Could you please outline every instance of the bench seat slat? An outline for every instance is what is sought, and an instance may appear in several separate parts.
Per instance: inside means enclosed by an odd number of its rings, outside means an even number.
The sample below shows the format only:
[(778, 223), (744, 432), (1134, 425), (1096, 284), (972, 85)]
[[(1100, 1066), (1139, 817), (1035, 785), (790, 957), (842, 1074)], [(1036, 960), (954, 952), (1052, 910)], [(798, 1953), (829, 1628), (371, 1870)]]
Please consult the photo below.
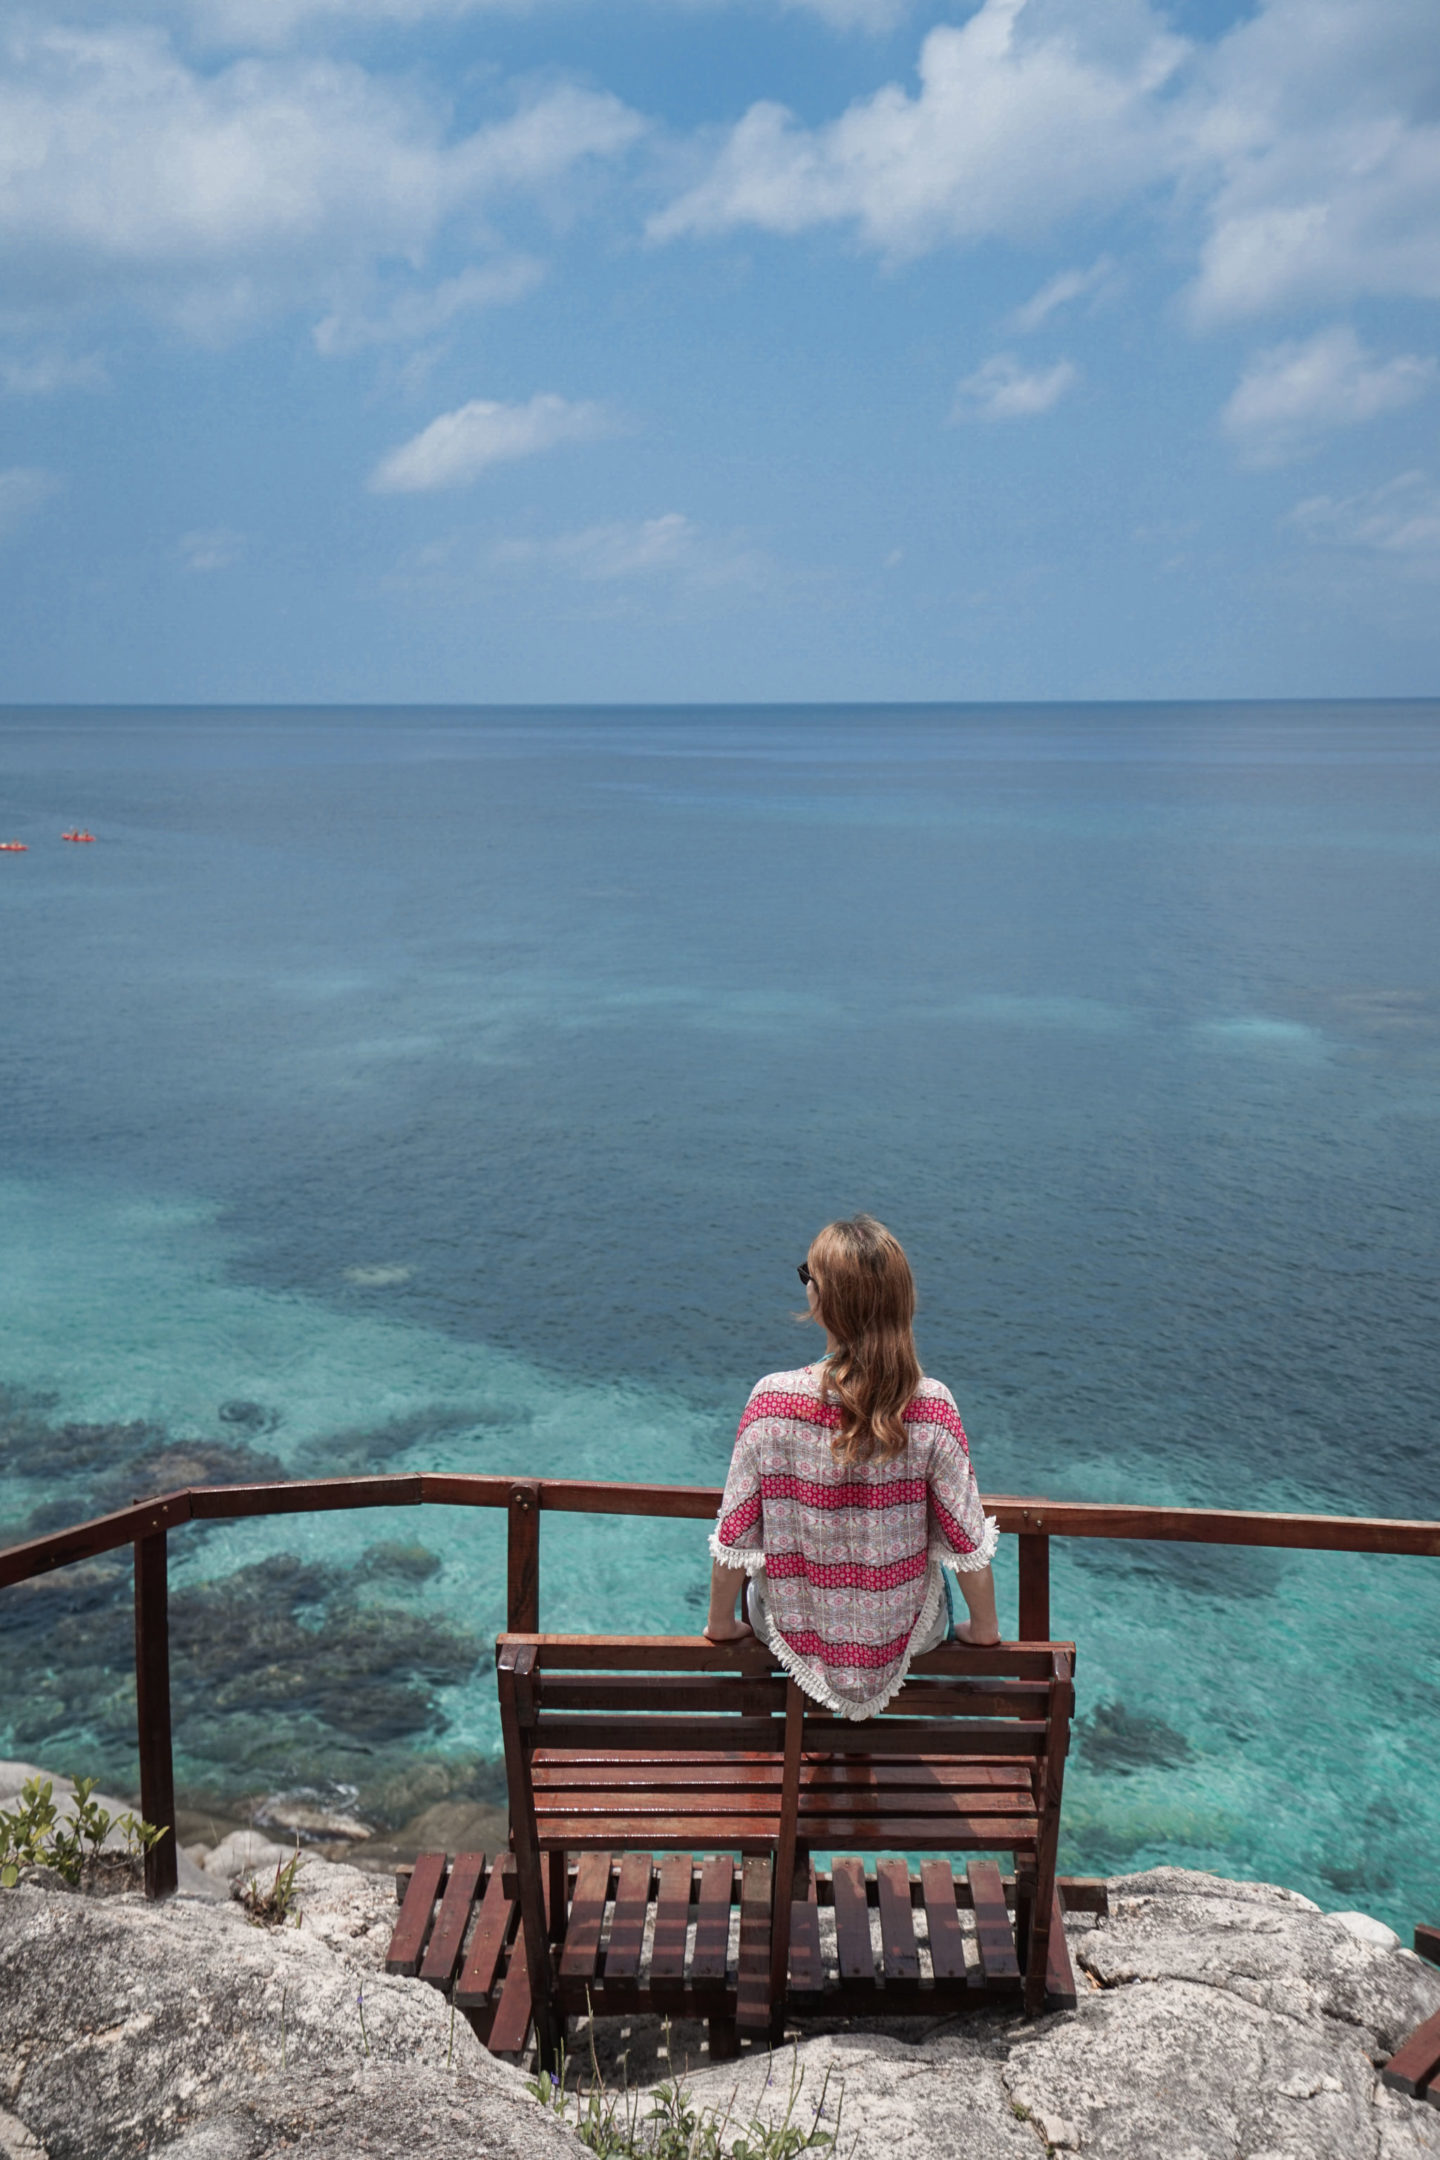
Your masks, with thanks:
[(771, 2023), (770, 1962), (773, 1861), (769, 1853), (747, 1856), (742, 1863), (742, 1880), (736, 2009), (736, 2023), (738, 2030), (764, 2033)]
[[(682, 1762), (663, 1758), (638, 1762), (613, 1755), (607, 1759), (537, 1760), (533, 1778), (537, 1795), (563, 1790), (639, 1788), (650, 1791), (704, 1791), (715, 1787), (779, 1793), (784, 1769), (779, 1758), (759, 1758), (742, 1764), (708, 1759)], [(940, 1760), (878, 1762), (802, 1761), (801, 1793), (861, 1790), (884, 1793), (897, 1789), (1029, 1791), (1030, 1774), (1023, 1764), (981, 1765)]]
[(413, 1976), (418, 1973), (432, 1921), (436, 1900), (448, 1873), (445, 1854), (421, 1854), (416, 1862), (386, 1958), (386, 1971), (391, 1974)]
[(869, 1921), (868, 1900), (863, 1863), (854, 1857), (834, 1860), (832, 1871), (832, 1894), (835, 1914), (839, 1968), (842, 1981), (855, 1979), (874, 1981), (874, 1966)]
[[(537, 1797), (537, 1818), (542, 1824), (556, 1815), (576, 1819), (622, 1814), (635, 1824), (635, 1836), (642, 1836), (650, 1817), (680, 1818), (687, 1815), (778, 1820), (779, 1802), (777, 1794), (707, 1788), (695, 1792), (592, 1787), (576, 1790), (558, 1786)], [(871, 1816), (883, 1811), (947, 1819), (957, 1815), (1009, 1817), (1034, 1812), (1028, 1795), (1019, 1792), (902, 1790), (881, 1794), (871, 1790), (824, 1792), (802, 1789), (799, 1814), (801, 1839), (809, 1837), (808, 1823), (842, 1821), (856, 1815)]]
[(514, 1896), (514, 1862), (508, 1855), (493, 1864), (465, 1964), (452, 1999), (461, 2010), (479, 2008), (487, 2003), (506, 1944), (518, 1923), (519, 1908)]
[(1013, 1933), (998, 1869), (992, 1861), (979, 1861), (968, 1864), (967, 1874), (972, 1896), (981, 1972), (987, 1985), (1019, 1983), (1020, 1975)]
[(735, 1864), (728, 1856), (706, 1860), (702, 1869), (696, 1919), (696, 1934), (691, 1967), (694, 1983), (725, 1981), (728, 1966), (731, 1912), (734, 1892)]
[[(650, 1846), (673, 1850), (707, 1846), (724, 1850), (759, 1851), (774, 1843), (779, 1833), (778, 1814), (680, 1814), (637, 1817), (628, 1811), (579, 1815), (536, 1815), (542, 1847), (582, 1852), (616, 1849), (640, 1830)], [(800, 1815), (800, 1836), (821, 1848), (842, 1841), (874, 1851), (939, 1849), (977, 1851), (1020, 1848), (1028, 1851), (1035, 1845), (1038, 1818), (1031, 1814), (901, 1816), (849, 1812)]]
[(1390, 2088), (1417, 2098), (1426, 2096), (1427, 2088), (1440, 2070), (1440, 2011), (1416, 2029), (1389, 2060), (1381, 2067), (1381, 2082)]
[(887, 1982), (892, 1979), (919, 1979), (920, 1969), (910, 1892), (908, 1865), (903, 1859), (889, 1858), (878, 1860), (876, 1871), (884, 1969)]
[(967, 1972), (963, 1933), (960, 1924), (956, 1902), (954, 1877), (950, 1865), (940, 1859), (922, 1862), (921, 1882), (926, 1914), (932, 1972), (936, 1980), (965, 1980)]
[(461, 1853), (451, 1867), (439, 1911), (419, 1973), (421, 1979), (448, 1992), (460, 1963), (471, 1912), (484, 1875), (485, 1857), (484, 1853)]
[(606, 1850), (583, 1853), (578, 1863), (566, 1934), (559, 1961), (560, 1977), (565, 1980), (592, 1981), (595, 1974), (612, 1870), (611, 1852)]
[(651, 1991), (657, 2008), (677, 2007), (683, 1988), (694, 1865), (692, 1854), (685, 1852), (665, 1856), (659, 1870), (650, 1971)]
[(604, 1979), (632, 1979), (638, 1975), (653, 1872), (653, 1860), (651, 1854), (629, 1852), (622, 1857), (616, 1889), (610, 1935), (604, 1958)]

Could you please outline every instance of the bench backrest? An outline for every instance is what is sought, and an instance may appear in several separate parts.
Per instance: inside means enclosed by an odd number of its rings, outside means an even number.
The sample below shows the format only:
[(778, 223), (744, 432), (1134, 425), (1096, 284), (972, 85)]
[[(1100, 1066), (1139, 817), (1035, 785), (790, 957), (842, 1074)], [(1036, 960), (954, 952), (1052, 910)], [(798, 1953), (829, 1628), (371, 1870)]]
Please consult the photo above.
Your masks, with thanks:
[[(716, 1647), (694, 1637), (504, 1634), (497, 1641), (497, 1667), (516, 1694), (519, 1722), (535, 1745), (613, 1750), (661, 1744), (687, 1750), (782, 1747), (788, 1681), (769, 1653), (755, 1644)], [(854, 1723), (801, 1698), (807, 1742), (830, 1751), (874, 1754), (933, 1753), (1041, 1758), (1048, 1752), (1056, 1719), (1066, 1726), (1073, 1711), (1074, 1644), (1005, 1644), (989, 1650), (954, 1644), (917, 1656), (902, 1688), (879, 1716)]]
[[(1023, 1835), (1044, 1912), (1036, 1911), (1032, 1943), (1043, 1981), (1064, 1762), (1074, 1704), (1074, 1644), (1007, 1644), (984, 1650), (954, 1643), (915, 1658), (903, 1687), (880, 1715), (856, 1723), (811, 1703), (758, 1643), (715, 1647), (701, 1638), (513, 1634), (498, 1638), (497, 1665), (515, 1848), (531, 1954), (549, 1970), (539, 1913), (540, 1865), (532, 1768), (537, 1752), (551, 1750), (603, 1764), (634, 1754), (751, 1753), (784, 1762), (774, 1845), (775, 1910), (771, 1952), (771, 2002), (783, 1994), (804, 1755), (865, 1757), (939, 1757), (1026, 1767), (1034, 1812)], [(846, 1842), (890, 1850), (883, 1791), (876, 1789), (865, 1836)], [(933, 1850), (952, 1844), (938, 1825)]]

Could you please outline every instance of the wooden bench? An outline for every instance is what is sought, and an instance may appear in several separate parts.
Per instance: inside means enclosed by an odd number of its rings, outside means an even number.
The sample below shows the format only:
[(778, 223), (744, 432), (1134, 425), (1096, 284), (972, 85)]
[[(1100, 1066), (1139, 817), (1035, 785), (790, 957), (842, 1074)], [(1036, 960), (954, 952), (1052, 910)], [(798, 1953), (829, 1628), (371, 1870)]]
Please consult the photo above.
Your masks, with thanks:
[[(1009, 2000), (1031, 2013), (1075, 1999), (1054, 1876), (1064, 1764), (1073, 1705), (1073, 1644), (1011, 1644), (984, 1651), (954, 1644), (915, 1659), (905, 1686), (882, 1715), (857, 1725), (815, 1706), (757, 1645), (714, 1647), (701, 1638), (508, 1635), (499, 1638), (497, 1667), (522, 1934), (541, 2062), (553, 2061), (571, 2013), (649, 2010), (708, 2016), (722, 2050), (728, 2029), (773, 2035), (787, 2010), (848, 2014), (946, 2013)], [(817, 1872), (812, 1855), (831, 1853), (1014, 1854), (1010, 1901), (993, 1858), (973, 1861), (959, 1882), (947, 1858), (929, 1861), (914, 1878), (903, 1858), (882, 1859), (870, 1876), (857, 1856)]]

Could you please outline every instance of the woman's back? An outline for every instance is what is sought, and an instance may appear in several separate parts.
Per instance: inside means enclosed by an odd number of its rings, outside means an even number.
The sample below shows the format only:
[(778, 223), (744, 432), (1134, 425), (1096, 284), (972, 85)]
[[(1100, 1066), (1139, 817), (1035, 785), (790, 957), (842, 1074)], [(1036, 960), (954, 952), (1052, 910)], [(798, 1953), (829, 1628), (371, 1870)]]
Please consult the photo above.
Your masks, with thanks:
[(751, 1615), (777, 1656), (812, 1698), (854, 1719), (874, 1715), (901, 1685), (911, 1655), (942, 1633), (943, 1569), (968, 1572), (988, 1568), (997, 1530), (984, 1516), (960, 1417), (946, 1387), (922, 1377), (900, 1412), (904, 1448), (858, 1460), (836, 1445), (847, 1417), (827, 1385), (825, 1361), (763, 1378), (753, 1390), (743, 1415), (711, 1549), (717, 1564), (752, 1576)]

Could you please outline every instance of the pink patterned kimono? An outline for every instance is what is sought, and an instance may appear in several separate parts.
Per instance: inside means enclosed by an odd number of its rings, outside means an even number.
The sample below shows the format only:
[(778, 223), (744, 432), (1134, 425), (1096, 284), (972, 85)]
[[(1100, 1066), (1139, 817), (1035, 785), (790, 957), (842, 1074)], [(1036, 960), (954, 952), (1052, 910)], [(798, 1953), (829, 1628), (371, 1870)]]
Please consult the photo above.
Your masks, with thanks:
[(742, 1417), (711, 1549), (715, 1559), (750, 1575), (750, 1619), (808, 1696), (856, 1721), (877, 1714), (901, 1686), (912, 1654), (943, 1639), (945, 1610), (942, 1570), (977, 1571), (993, 1556), (999, 1526), (984, 1515), (960, 1418), (950, 1392), (939, 1382), (924, 1378), (903, 1414), (909, 1444), (896, 1460), (840, 1468), (830, 1444), (843, 1419), (839, 1404), (820, 1400), (821, 1366), (767, 1376), (755, 1386)]

